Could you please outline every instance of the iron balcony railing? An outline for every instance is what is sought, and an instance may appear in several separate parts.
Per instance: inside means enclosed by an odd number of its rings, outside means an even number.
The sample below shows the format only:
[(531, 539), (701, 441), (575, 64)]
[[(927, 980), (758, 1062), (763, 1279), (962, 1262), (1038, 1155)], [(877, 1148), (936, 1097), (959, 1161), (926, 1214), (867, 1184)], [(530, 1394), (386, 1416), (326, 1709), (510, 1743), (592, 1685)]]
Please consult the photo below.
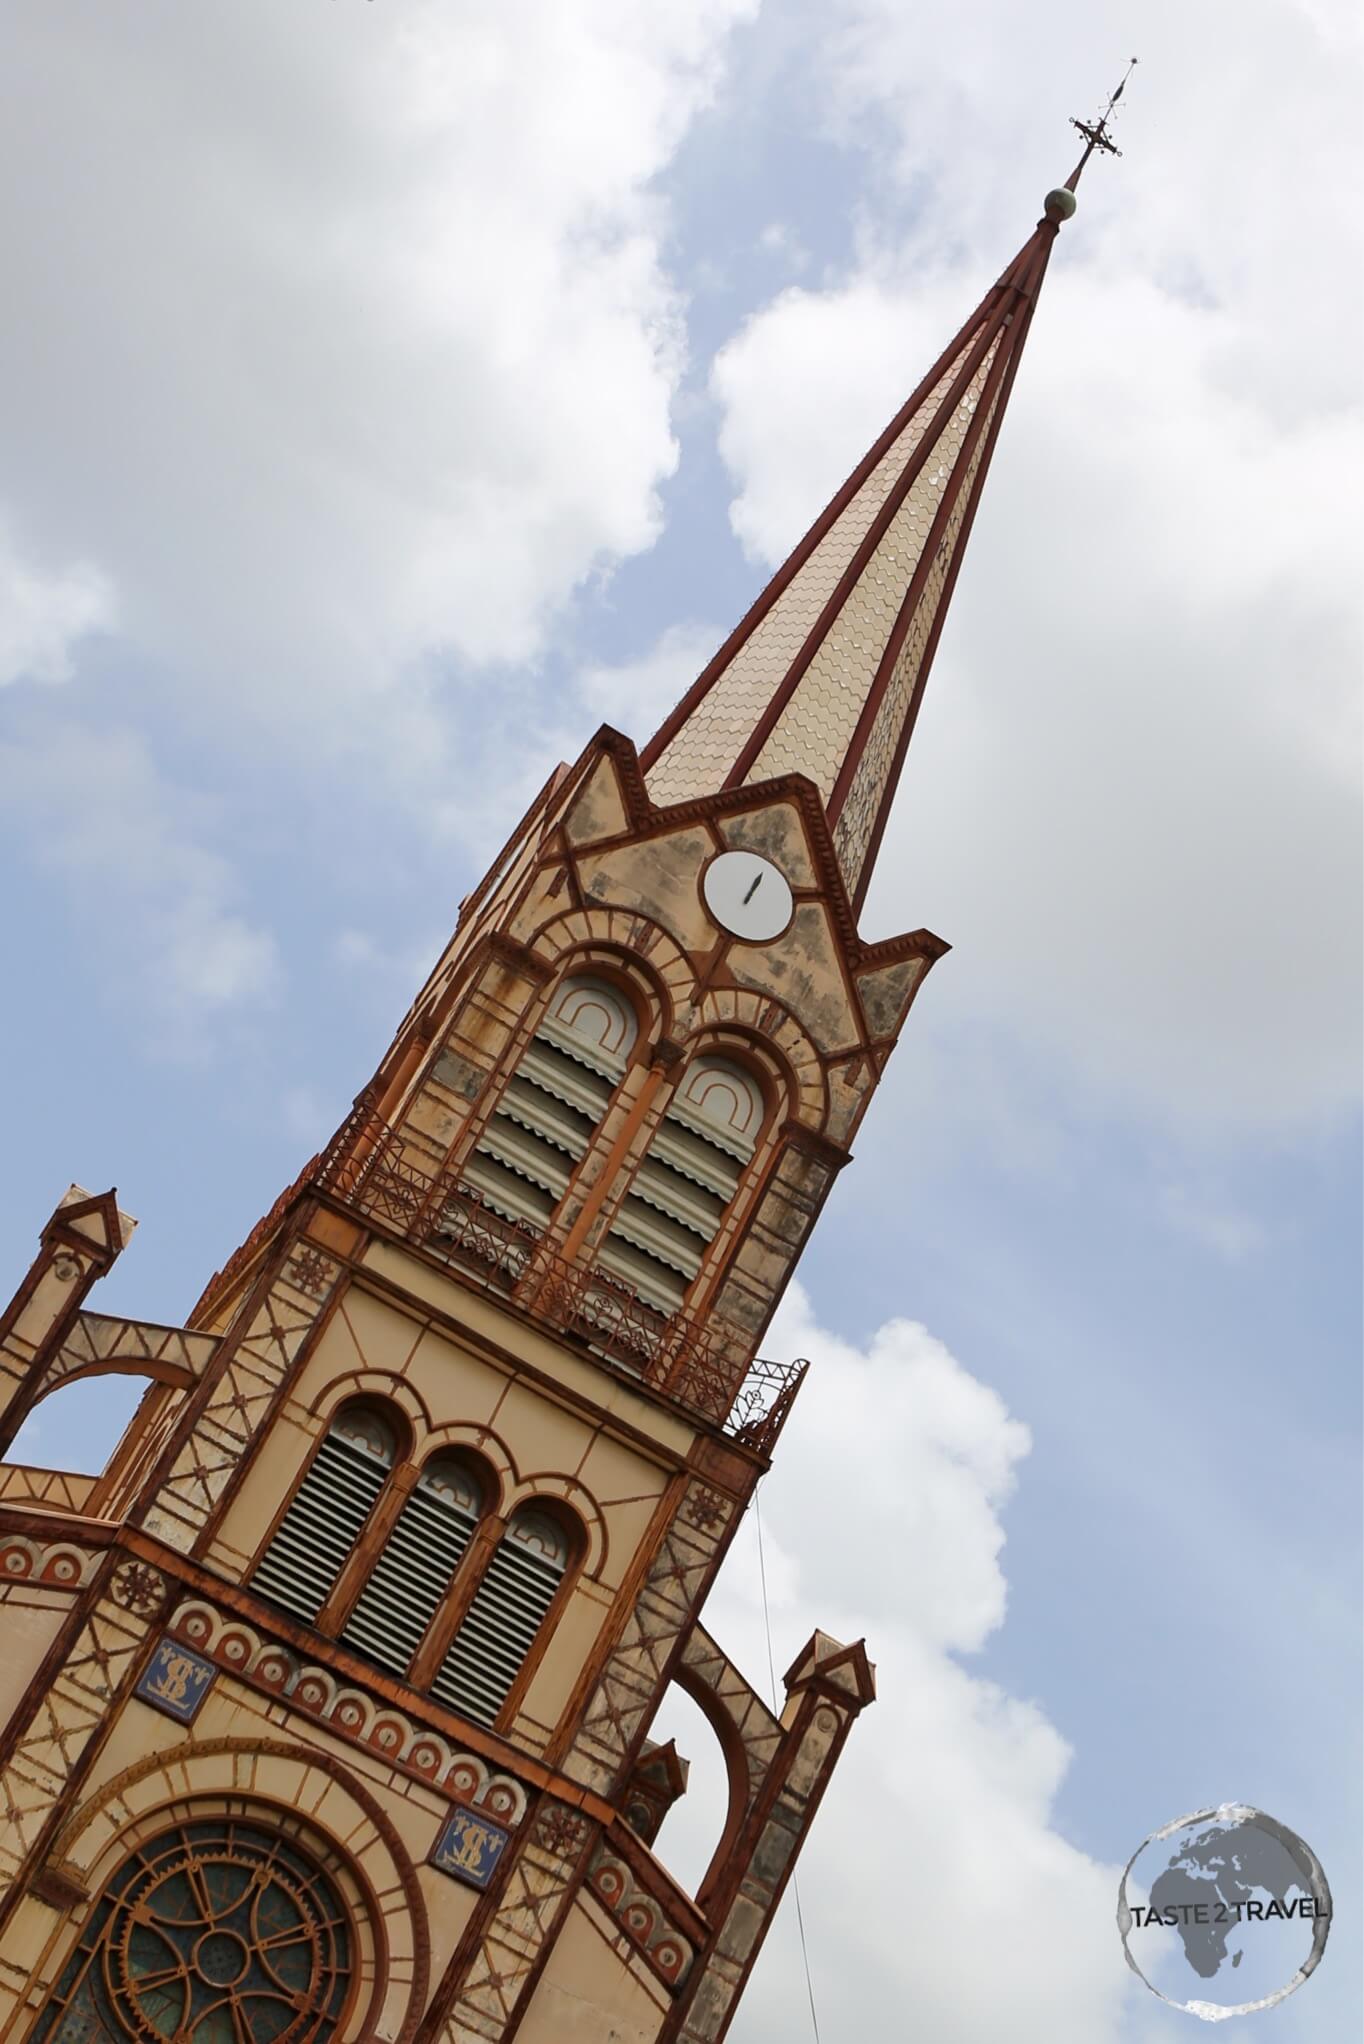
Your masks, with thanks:
[(532, 1224), (505, 1219), (454, 1171), (434, 1173), (405, 1151), (398, 1132), (378, 1117), (364, 1095), (326, 1150), (308, 1164), (207, 1289), (196, 1315), (255, 1257), (294, 1198), (306, 1188), (319, 1190), (473, 1277), (537, 1319), (583, 1339), (594, 1352), (761, 1455), (770, 1453), (808, 1365), (802, 1359), (786, 1363), (759, 1358), (745, 1364), (708, 1326), (683, 1313), (666, 1315), (647, 1303), (628, 1285), (590, 1264), (571, 1263), (552, 1250)]

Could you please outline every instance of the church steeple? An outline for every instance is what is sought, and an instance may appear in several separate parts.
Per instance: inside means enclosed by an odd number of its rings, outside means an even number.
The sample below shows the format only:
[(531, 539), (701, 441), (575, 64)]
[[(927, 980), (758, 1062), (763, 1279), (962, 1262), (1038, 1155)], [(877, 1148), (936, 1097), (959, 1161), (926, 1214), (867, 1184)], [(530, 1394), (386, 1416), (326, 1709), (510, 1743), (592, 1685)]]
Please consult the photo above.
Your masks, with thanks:
[[(656, 2044), (721, 2044), (854, 1722), (876, 1696), (868, 1649), (815, 1632), (769, 1703), (701, 1622), (712, 1584), (792, 1413), (807, 1363), (764, 1350), (772, 1316), (851, 1149), (942, 939), (921, 928), (866, 942), (849, 910), (863, 893), (1056, 231), (1072, 210), (1076, 170), (1022, 250), (645, 754), (608, 726), (550, 778), (482, 883), (354, 1110), (211, 1281), (184, 1327), (87, 1310), (86, 1294), (129, 1238), (113, 1195), (67, 1194), (0, 1325), (0, 1450), (39, 1402), (112, 1371), (148, 1378), (143, 1404), (99, 1477), (0, 1463), (0, 2034), (64, 2044), (91, 2037), (201, 2033), (224, 2009), (235, 2036), (464, 2044), (554, 2044), (569, 2032)], [(709, 1870), (690, 1894), (652, 1849), (687, 1763), (652, 1733), (672, 1685), (688, 1693), (718, 1738), (728, 1792)], [(165, 1930), (162, 1969), (128, 1960), (151, 1917)], [(1087, 154), (1111, 147), (1104, 118), (1083, 128)]]
[(1087, 148), (1067, 184), (1049, 194), (1036, 229), (641, 754), (649, 792), (660, 805), (797, 771), (813, 781), (824, 804), (853, 908), (862, 903), (1056, 235), (1075, 207), (1074, 185), (1093, 150), (1114, 151), (1106, 124), (1121, 87), (1098, 122), (1080, 126)]

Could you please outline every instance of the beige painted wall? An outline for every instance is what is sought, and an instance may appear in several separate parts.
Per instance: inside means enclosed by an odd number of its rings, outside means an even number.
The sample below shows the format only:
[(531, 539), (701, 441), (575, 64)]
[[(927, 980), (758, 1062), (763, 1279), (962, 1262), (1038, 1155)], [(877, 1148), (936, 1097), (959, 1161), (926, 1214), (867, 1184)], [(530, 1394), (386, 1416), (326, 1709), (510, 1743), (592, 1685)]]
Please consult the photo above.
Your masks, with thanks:
[(18, 1707), (33, 1676), (73, 1605), (72, 1593), (21, 1584), (0, 1586), (0, 1726), (6, 1723)]
[(606, 1929), (606, 1918), (590, 1898), (580, 1895), (570, 1912), (518, 2035), (518, 2044), (653, 2044), (670, 2001), (666, 1992), (634, 1957), (625, 1958), (626, 1945)]

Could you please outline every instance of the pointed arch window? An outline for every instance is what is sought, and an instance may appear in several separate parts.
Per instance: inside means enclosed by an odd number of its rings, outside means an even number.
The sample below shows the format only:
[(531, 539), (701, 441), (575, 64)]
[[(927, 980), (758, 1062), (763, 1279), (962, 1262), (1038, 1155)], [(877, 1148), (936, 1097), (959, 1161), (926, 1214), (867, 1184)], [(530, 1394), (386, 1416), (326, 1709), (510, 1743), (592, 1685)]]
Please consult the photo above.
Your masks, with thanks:
[(395, 1426), (381, 1413), (368, 1406), (346, 1407), (332, 1422), (253, 1574), (252, 1588), (297, 1618), (312, 1624), (329, 1597), (388, 1480), (396, 1459), (398, 1443)]
[(613, 1222), (598, 1257), (599, 1266), (628, 1284), (649, 1304), (670, 1315), (680, 1307), (753, 1155), (764, 1118), (764, 1100), (756, 1080), (736, 1061), (708, 1054), (691, 1060)]
[(396, 1676), (406, 1676), (468, 1549), (487, 1504), (482, 1482), (459, 1456), (440, 1453), (426, 1463), (389, 1534), (339, 1637)]
[(623, 1076), (639, 1028), (631, 1004), (614, 985), (593, 975), (572, 975), (562, 982), (514, 1073), (508, 1081), (464, 1171), (465, 1182), (504, 1218), (541, 1229), (557, 1207)]
[(569, 1537), (559, 1520), (544, 1511), (528, 1505), (514, 1513), (479, 1582), (464, 1619), (432, 1683), (431, 1692), (439, 1700), (482, 1727), (493, 1725), (538, 1635), (566, 1573), (572, 1553)]

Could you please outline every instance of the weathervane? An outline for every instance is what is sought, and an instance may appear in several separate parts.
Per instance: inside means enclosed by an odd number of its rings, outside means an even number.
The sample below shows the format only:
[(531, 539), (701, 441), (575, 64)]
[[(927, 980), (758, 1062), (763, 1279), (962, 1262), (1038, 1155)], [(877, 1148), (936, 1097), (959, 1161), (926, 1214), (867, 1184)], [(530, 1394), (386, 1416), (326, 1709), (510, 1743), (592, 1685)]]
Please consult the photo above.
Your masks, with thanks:
[(1129, 77), (1138, 60), (1133, 56), (1122, 79), (1096, 122), (1088, 122), (1072, 117), (1071, 124), (1085, 138), (1086, 148), (1066, 187), (1073, 191), (1082, 170), (1096, 149), (1119, 157), (1122, 153), (1109, 133), (1109, 121), (1123, 92)]

